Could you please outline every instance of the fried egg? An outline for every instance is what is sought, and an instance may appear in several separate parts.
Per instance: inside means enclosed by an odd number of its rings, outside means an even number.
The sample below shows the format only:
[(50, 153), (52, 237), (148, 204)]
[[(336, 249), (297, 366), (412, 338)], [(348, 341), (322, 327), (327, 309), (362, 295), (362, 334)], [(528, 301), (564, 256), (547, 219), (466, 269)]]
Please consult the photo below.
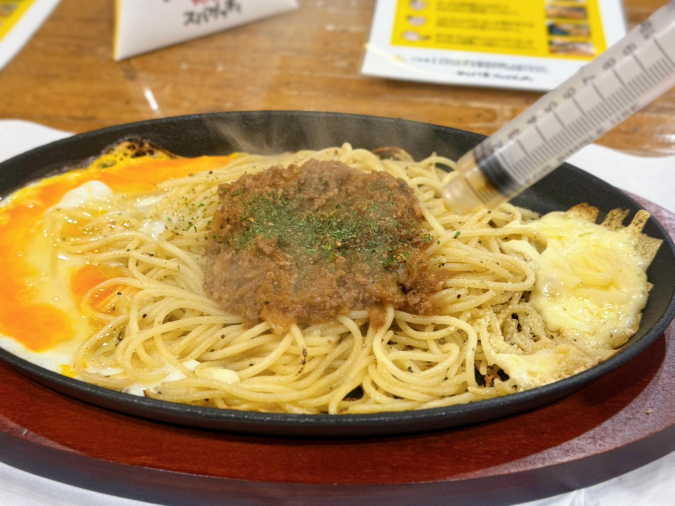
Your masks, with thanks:
[[(204, 157), (192, 159), (173, 159), (159, 149), (146, 156), (138, 156), (132, 143), (126, 143), (96, 159), (89, 167), (46, 179), (16, 192), (0, 206), (0, 260), (3, 265), (0, 276), (4, 288), (0, 296), (0, 347), (17, 356), (52, 371), (75, 377), (71, 364), (76, 351), (86, 337), (99, 328), (101, 323), (93, 322), (79, 311), (79, 302), (91, 288), (117, 274), (114, 267), (87, 263), (62, 253), (56, 256), (52, 245), (60, 239), (42, 233), (45, 213), (51, 209), (73, 209), (92, 202), (100, 202), (103, 207), (112, 195), (123, 195), (130, 199), (155, 189), (158, 182), (223, 166), (231, 157)], [(156, 239), (165, 231), (165, 224), (156, 220), (150, 220), (143, 224), (143, 231)], [(153, 197), (137, 198), (136, 208), (143, 209), (156, 204), (164, 197), (160, 189)], [(111, 295), (109, 291), (96, 295), (102, 300)], [(79, 223), (73, 222), (68, 225), (77, 228)], [(137, 170), (142, 163), (144, 170)]]

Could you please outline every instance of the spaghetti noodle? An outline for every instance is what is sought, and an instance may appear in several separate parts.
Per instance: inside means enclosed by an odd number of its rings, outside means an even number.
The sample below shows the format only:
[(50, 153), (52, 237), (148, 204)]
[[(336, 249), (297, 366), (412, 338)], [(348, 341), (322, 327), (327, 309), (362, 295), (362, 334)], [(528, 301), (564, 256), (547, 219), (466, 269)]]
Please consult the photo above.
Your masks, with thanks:
[[(155, 189), (133, 198), (117, 193), (67, 206), (56, 204), (45, 215), (45, 231), (54, 241), (54, 258), (61, 258), (82, 270), (97, 268), (104, 280), (82, 294), (81, 313), (99, 325), (76, 351), (72, 366), (78, 378), (96, 385), (167, 401), (231, 409), (269, 412), (349, 414), (436, 408), (500, 396), (554, 381), (586, 369), (605, 359), (633, 333), (638, 320), (630, 320), (623, 341), (614, 339), (611, 346), (600, 346), (559, 329), (552, 332), (528, 298), (535, 288), (537, 265), (534, 257), (546, 249), (541, 230), (531, 226), (540, 216), (509, 204), (463, 217), (446, 209), (439, 190), (452, 176), (453, 161), (434, 155), (418, 163), (399, 150), (396, 159), (381, 159), (375, 153), (345, 145), (341, 147), (272, 156), (240, 155), (220, 168), (159, 183)], [(218, 185), (277, 166), (300, 165), (308, 160), (337, 161), (364, 172), (384, 171), (407, 182), (418, 198), (430, 244), (426, 250), (431, 272), (449, 273), (440, 291), (431, 296), (441, 311), (423, 316), (388, 307), (382, 313), (383, 324), (371, 324), (368, 308), (339, 315), (325, 322), (277, 333), (267, 321), (249, 321), (229, 313), (205, 295), (204, 287), (207, 245), (218, 204)]]

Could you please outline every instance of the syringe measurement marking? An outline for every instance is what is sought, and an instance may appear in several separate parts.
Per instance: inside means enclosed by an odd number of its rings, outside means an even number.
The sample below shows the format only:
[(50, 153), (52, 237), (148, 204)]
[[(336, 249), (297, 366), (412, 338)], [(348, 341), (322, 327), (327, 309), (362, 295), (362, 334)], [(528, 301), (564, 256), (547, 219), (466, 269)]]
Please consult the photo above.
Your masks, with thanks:
[(661, 66), (665, 60), (661, 59), (659, 60), (658, 60), (653, 64), (651, 68), (652, 72), (656, 77), (658, 81), (659, 82), (667, 78), (669, 71), (665, 70), (665, 74)]
[[(612, 73), (621, 86), (611, 94), (605, 97), (594, 83), (591, 85), (601, 101), (586, 111), (575, 97), (570, 97), (583, 116), (569, 125), (565, 124), (556, 112), (552, 114), (564, 129), (547, 138), (536, 124), (534, 129), (546, 144), (538, 146), (534, 151), (527, 150), (522, 142), (518, 139), (519, 146), (525, 155), (517, 160), (512, 167), (520, 178), (524, 177), (527, 167), (532, 168), (535, 163), (543, 164), (548, 161), (543, 157), (555, 158), (556, 151), (564, 151), (561, 141), (569, 143), (574, 141), (585, 133), (578, 127), (578, 123), (588, 130), (595, 128), (604, 123), (613, 115), (621, 116), (620, 112), (628, 108), (635, 99), (635, 91), (630, 89), (620, 77), (613, 67)], [(648, 69), (643, 66), (636, 55), (632, 55), (652, 82), (639, 83), (642, 88), (651, 88), (668, 76), (663, 76), (663, 68), (659, 68), (660, 72), (656, 73), (652, 64)], [(660, 59), (656, 64), (664, 65), (664, 60)], [(635, 77), (631, 82), (639, 82)], [(597, 129), (601, 131), (605, 129)]]
[(559, 142), (558, 138), (557, 133), (547, 138), (542, 132), (539, 126), (535, 126), (538, 133), (545, 143), (550, 143), (555, 149), (553, 154), (555, 157), (555, 151), (560, 151), (564, 149), (564, 148)]
[(624, 109), (628, 105), (624, 99), (619, 93), (620, 89), (618, 89), (604, 97), (605, 99), (610, 105), (613, 110), (612, 112)]
[(635, 100), (635, 98), (630, 90), (627, 89), (624, 84), (624, 88), (621, 91), (623, 99), (624, 99), (625, 107), (629, 107)]
[[(534, 163), (529, 152), (518, 138), (517, 142), (522, 151), (523, 151), (524, 155), (518, 158), (512, 165), (513, 171), (517, 177), (522, 178), (527, 172), (528, 166)], [(505, 166), (511, 165), (506, 162), (501, 155), (502, 153), (499, 153), (500, 162)]]
[(520, 139), (517, 139), (517, 142), (520, 147), (527, 156), (529, 153), (527, 149), (525, 147)]
[(522, 178), (524, 174), (523, 171), (525, 168), (522, 163), (530, 160), (529, 155), (525, 155), (518, 157), (515, 161), (511, 161), (509, 164), (503, 157), (506, 153), (501, 151), (498, 155), (500, 161), (504, 166), (508, 166), (512, 167), (514, 173), (518, 178)]
[[(601, 124), (607, 116), (608, 116), (612, 113), (607, 110), (607, 106), (604, 102), (604, 97), (600, 96), (600, 101), (598, 102), (596, 101), (594, 106), (590, 109), (595, 113), (597, 125)], [(594, 92), (597, 90), (593, 90)]]
[(564, 149), (566, 143), (569, 143), (569, 137), (565, 131), (565, 126), (560, 123), (560, 119), (556, 117), (556, 115), (554, 112), (553, 117), (556, 121), (561, 127), (561, 128), (554, 133), (551, 137), (553, 141), (558, 147), (558, 149)]
[(592, 125), (590, 124), (590, 120), (591, 120), (586, 112), (580, 105), (576, 98), (572, 97), (572, 100), (582, 114), (582, 116), (580, 119), (580, 123), (584, 131), (588, 131), (592, 129)]
[(667, 78), (669, 74), (675, 70), (675, 66), (665, 57), (664, 57), (659, 60), (660, 66), (665, 77)]
[(574, 138), (581, 138), (584, 134), (583, 125), (582, 127), (583, 114), (574, 120), (569, 124), (569, 128), (571, 132), (571, 134), (575, 136)]
[(639, 75), (639, 77), (642, 81), (646, 81), (642, 84), (644, 84), (645, 94), (651, 87), (655, 86), (647, 81), (648, 77), (650, 80), (651, 78), (648, 74), (646, 69), (639, 58), (635, 54), (634, 56), (635, 60), (641, 68), (643, 70), (643, 74)]
[(602, 122), (603, 116), (607, 113), (604, 109), (605, 107), (602, 101), (603, 97), (599, 95), (593, 84), (585, 89), (592, 90), (601, 100), (593, 100), (590, 96), (588, 102), (589, 106), (587, 108), (589, 114), (596, 123), (593, 127)]
[[(638, 90), (637, 96), (644, 95), (647, 91), (647, 87), (646, 89), (640, 79), (642, 78), (642, 74), (637, 73), (630, 81)], [(637, 65), (644, 71), (643, 67), (640, 61), (634, 53), (632, 56)]]
[(675, 61), (671, 58), (669, 54), (667, 54), (659, 42), (655, 37), (653, 40), (654, 43), (661, 52), (670, 62), (674, 67), (675, 65)]
[(615, 91), (607, 96), (607, 100), (614, 105), (614, 110), (621, 110), (626, 108), (629, 104), (629, 102), (623, 94), (620, 92), (624, 91), (620, 89)]
[(556, 119), (558, 122), (562, 127), (564, 129), (566, 128), (565, 125), (560, 118), (557, 112), (555, 111), (553, 111), (553, 115)]
[(537, 164), (541, 165), (542, 164), (546, 162), (545, 158), (540, 155), (539, 151), (539, 147), (538, 147), (530, 152), (530, 157), (535, 160)]
[(552, 147), (548, 144), (545, 143), (540, 145), (534, 150), (533, 155), (535, 152), (539, 160), (539, 164), (541, 165), (545, 164), (548, 159), (552, 156)]
[[(634, 100), (639, 97), (635, 94), (635, 90), (630, 87), (629, 88), (629, 84), (634, 77), (630, 76), (629, 72), (626, 72), (628, 78), (624, 79), (621, 75), (616, 69), (612, 69), (612, 75), (615, 81), (619, 83), (619, 87), (613, 92), (619, 97), (620, 96), (626, 106), (635, 101)], [(627, 68), (623, 70), (631, 71)]]
[(647, 93), (649, 90), (651, 85), (649, 82), (649, 76), (647, 75), (647, 71), (643, 63), (640, 58), (636, 55), (634, 55), (634, 59), (640, 68), (642, 72), (636, 76), (636, 81), (639, 82), (642, 87), (642, 93)]
[[(583, 116), (585, 112), (579, 105), (577, 101), (573, 100), (576, 106), (582, 115), (568, 125), (564, 123), (556, 112), (552, 113), (560, 123), (563, 128), (558, 134), (564, 133), (567, 138), (566, 143), (573, 144), (578, 141), (578, 138), (583, 137), (586, 133), (576, 125), (581, 122), (586, 125), (585, 129), (590, 126), (586, 119)], [(531, 169), (535, 168), (537, 163), (541, 164), (549, 161), (540, 157), (541, 155), (539, 151), (533, 154), (525, 148), (518, 138), (519, 144), (526, 156), (520, 157), (516, 163), (512, 165), (512, 170), (521, 178), (525, 177), (529, 173)], [(556, 159), (556, 155), (554, 152), (550, 158)], [(512, 164), (504, 164), (506, 167)]]
[(659, 82), (667, 78), (671, 71), (668, 67), (668, 63), (665, 58), (661, 57), (652, 65), (652, 72), (657, 78)]
[(614, 72), (610, 74), (606, 74), (607, 79), (612, 79), (614, 83), (618, 83), (619, 86), (609, 93), (606, 98), (613, 104), (615, 110), (620, 110), (624, 109), (629, 106), (631, 102), (624, 89), (624, 85), (622, 80), (618, 79), (616, 73)]
[(611, 70), (613, 74), (618, 81), (621, 85), (621, 90), (623, 93), (625, 98), (630, 102), (634, 101), (636, 97), (635, 98), (633, 90), (629, 89), (626, 83), (620, 75), (616, 70), (617, 69), (612, 68)]
[(607, 114), (606, 108), (607, 110), (608, 106), (609, 108), (608, 101), (600, 91), (597, 87), (595, 83), (592, 83), (591, 85), (593, 89), (599, 97), (600, 97), (601, 101), (597, 106), (603, 105), (605, 110), (606, 111), (601, 111), (605, 114)]
[(548, 139), (543, 135), (538, 125), (534, 125), (534, 128), (535, 130), (543, 141), (546, 142), (547, 142)]
[[(561, 119), (559, 114), (557, 112), (553, 112), (555, 117), (561, 125), (568, 136), (571, 136), (571, 139), (574, 139), (575, 134), (578, 136), (576, 124), (578, 120), (574, 119), (568, 124), (564, 124), (566, 123)], [(562, 107), (564, 107), (564, 103), (563, 105)]]
[(568, 144), (572, 144), (574, 142), (574, 138), (572, 137), (572, 133), (568, 131), (565, 125), (562, 121), (556, 111), (553, 114), (555, 118), (559, 123), (561, 125), (562, 129), (559, 133), (559, 134), (563, 139), (564, 142)]
[[(536, 166), (545, 166), (546, 171), (552, 167), (550, 160), (560, 159), (559, 152), (574, 152), (579, 146), (588, 142), (587, 132), (593, 132), (599, 135), (605, 131), (607, 122), (614, 124), (622, 120), (639, 107), (635, 103), (641, 96), (646, 94), (668, 77), (675, 69), (675, 63), (655, 39), (652, 39), (664, 56), (646, 66), (636, 53), (631, 53), (632, 60), (641, 68), (641, 73), (632, 72), (626, 67), (626, 71), (635, 74), (625, 81), (618, 71), (628, 60), (624, 58), (609, 68), (618, 86), (605, 80), (606, 86), (614, 88), (607, 95), (603, 94), (595, 82), (590, 82), (591, 88), (597, 97), (585, 96), (581, 93), (566, 97), (581, 114), (567, 124), (553, 108), (549, 110), (562, 129), (547, 137), (537, 123), (531, 126), (543, 142), (530, 150), (518, 137), (515, 144), (495, 153), (498, 160), (505, 166), (510, 166), (513, 175), (522, 181)], [(522, 155), (504, 157), (508, 152), (512, 152), (517, 144)], [(567, 149), (565, 145), (573, 145), (573, 149)], [(505, 158), (509, 158), (509, 164)]]
[(555, 152), (559, 152), (562, 150), (564, 150), (564, 146), (561, 142), (560, 136), (556, 133), (549, 137), (549, 139), (551, 143), (555, 148)]
[[(586, 117), (588, 121), (589, 129), (593, 128), (594, 124), (592, 123), (598, 123), (598, 118), (595, 111), (595, 106), (588, 106), (584, 108), (584, 109), (586, 113), (585, 117)], [(578, 103), (579, 99), (575, 99)]]
[[(670, 62), (662, 57), (657, 60), (647, 69), (645, 69), (645, 75), (652, 79), (654, 83), (652, 88), (658, 86), (661, 82), (665, 80), (675, 71), (675, 67), (668, 69)], [(640, 64), (641, 61), (636, 54), (635, 58)], [(665, 71), (659, 66), (664, 66), (666, 70)], [(642, 64), (641, 68), (645, 68)], [(648, 89), (646, 92), (652, 91)]]
[(547, 143), (547, 139), (543, 135), (538, 127), (535, 126), (535, 128), (544, 142), (532, 151), (525, 150), (526, 156), (519, 159), (517, 163), (512, 168), (515, 173), (521, 178), (525, 177), (529, 172), (527, 169), (532, 167), (536, 162), (540, 165), (546, 164), (551, 157), (552, 152), (551, 147)]

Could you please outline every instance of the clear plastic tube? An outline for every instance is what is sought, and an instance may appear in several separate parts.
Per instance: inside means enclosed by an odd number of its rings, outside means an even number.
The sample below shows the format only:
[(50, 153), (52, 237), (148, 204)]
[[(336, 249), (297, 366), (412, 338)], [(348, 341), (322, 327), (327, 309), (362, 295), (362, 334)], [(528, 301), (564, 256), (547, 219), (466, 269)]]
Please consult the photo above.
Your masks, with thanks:
[(566, 159), (657, 98), (675, 85), (675, 0), (659, 10), (606, 51), (557, 88), (545, 95), (523, 113), (458, 160), (458, 175), (442, 189), (443, 197), (453, 211), (463, 214), (482, 208), (491, 209), (513, 197), (561, 165)]

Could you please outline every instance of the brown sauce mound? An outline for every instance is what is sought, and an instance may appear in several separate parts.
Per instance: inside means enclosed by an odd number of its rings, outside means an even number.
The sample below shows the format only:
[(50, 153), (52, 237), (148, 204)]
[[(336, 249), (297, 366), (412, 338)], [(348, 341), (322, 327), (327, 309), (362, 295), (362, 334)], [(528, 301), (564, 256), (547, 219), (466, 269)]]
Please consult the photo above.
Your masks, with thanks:
[(429, 261), (424, 251), (432, 238), (423, 228), (424, 219), (416, 197), (406, 182), (383, 172), (364, 173), (337, 161), (322, 162), (311, 160), (301, 166), (274, 167), (256, 175), (244, 175), (236, 182), (219, 186), (220, 207), (214, 215), (207, 253), (208, 266), (205, 282), (206, 293), (227, 311), (254, 321), (263, 318), (278, 332), (286, 331), (294, 323), (304, 326), (329, 321), (337, 315), (378, 305), (390, 305), (420, 314), (430, 314), (436, 309), (428, 297), (440, 290), (448, 274), (427, 272)]

